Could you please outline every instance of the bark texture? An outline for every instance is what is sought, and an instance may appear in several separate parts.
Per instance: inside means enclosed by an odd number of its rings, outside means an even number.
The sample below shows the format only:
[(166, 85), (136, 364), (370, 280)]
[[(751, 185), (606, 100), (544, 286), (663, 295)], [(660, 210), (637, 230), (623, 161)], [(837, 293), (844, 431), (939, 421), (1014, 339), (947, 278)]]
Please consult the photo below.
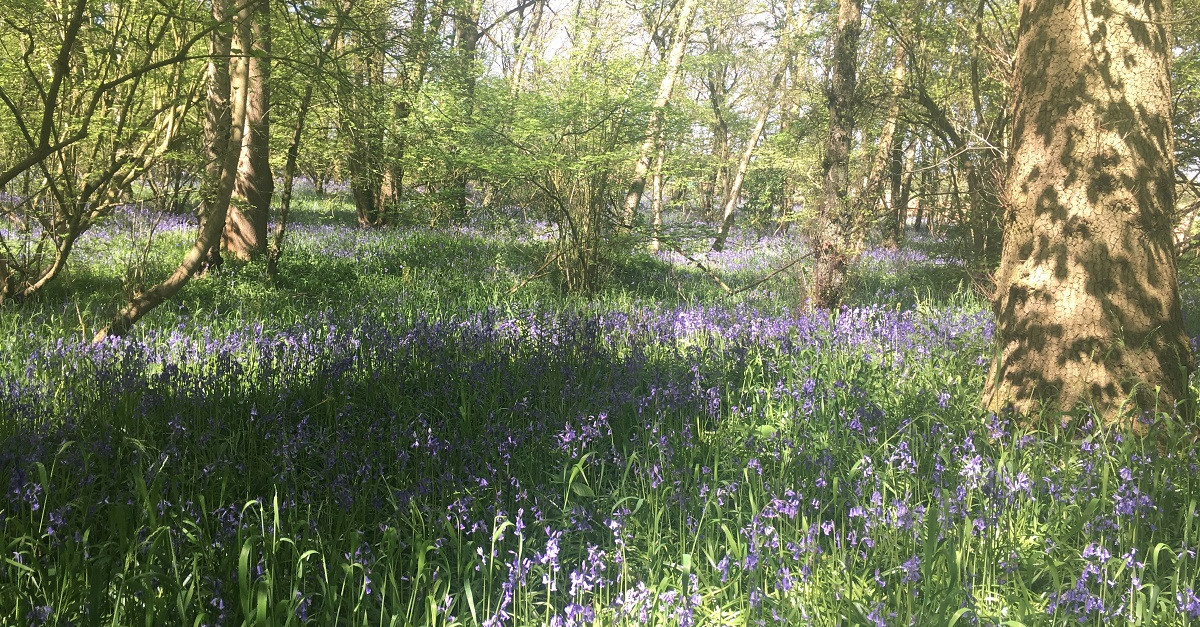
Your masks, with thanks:
[(246, 71), (248, 76), (245, 127), (233, 196), (222, 238), (222, 246), (240, 259), (247, 260), (258, 257), (266, 252), (270, 206), (274, 191), (274, 182), (269, 160), (270, 120), (270, 4), (265, 0), (255, 0), (244, 7), (240, 16), (234, 48), (251, 53), (237, 61), (247, 64)]
[(1136, 2), (1125, 0), (1021, 0), (1011, 165), (1006, 193), (1009, 201), (995, 303), (1000, 353), (993, 363), (984, 401), (994, 411), (1011, 406), (1023, 414), (1045, 409), (1069, 410), (1081, 403), (1093, 403), (1109, 421), (1120, 419), (1126, 409), (1167, 410), (1184, 398), (1190, 357), (1188, 341), (1182, 327), (1176, 256), (1171, 231), (1175, 195), (1169, 71), (1171, 0)]
[(828, 94), (829, 125), (823, 164), (822, 205), (817, 219), (814, 239), (815, 259), (811, 288), (812, 305), (821, 308), (833, 308), (838, 306), (843, 296), (850, 243), (852, 216), (848, 206), (849, 158), (854, 123), (852, 110), (855, 97), (858, 41), (861, 29), (862, 0), (840, 0), (833, 50), (831, 81)]

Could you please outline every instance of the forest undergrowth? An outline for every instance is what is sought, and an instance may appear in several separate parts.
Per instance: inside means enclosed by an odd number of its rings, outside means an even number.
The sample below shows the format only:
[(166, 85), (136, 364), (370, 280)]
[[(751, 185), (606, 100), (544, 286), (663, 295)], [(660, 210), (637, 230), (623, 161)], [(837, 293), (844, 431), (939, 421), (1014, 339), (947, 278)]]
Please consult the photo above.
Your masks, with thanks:
[[(936, 241), (866, 252), (856, 269), (851, 303), (833, 315), (802, 308), (803, 274), (798, 269), (732, 297), (676, 254), (636, 254), (612, 264), (598, 295), (588, 301), (560, 295), (551, 273), (532, 279), (548, 253), (545, 226), (519, 220), (445, 229), (359, 230), (346, 223), (340, 206), (308, 197), (274, 283), (257, 266), (228, 263), (193, 282), (177, 302), (155, 311), (128, 337), (93, 346), (86, 342), (142, 277), (163, 275), (192, 237), (188, 221), (129, 211), (84, 238), (64, 280), (36, 301), (0, 310), (0, 625), (918, 625), (1200, 625), (1200, 492), (1198, 446), (1164, 416), (1147, 417), (1174, 449), (1102, 429), (1083, 412), (1037, 429), (979, 410), (978, 401), (992, 350), (992, 317), (960, 263), (935, 254)], [(731, 287), (746, 285), (799, 254), (788, 237), (741, 237), (705, 261)], [(1185, 317), (1197, 319), (1196, 293), (1185, 275)], [(133, 247), (154, 224), (156, 244), (146, 252)]]

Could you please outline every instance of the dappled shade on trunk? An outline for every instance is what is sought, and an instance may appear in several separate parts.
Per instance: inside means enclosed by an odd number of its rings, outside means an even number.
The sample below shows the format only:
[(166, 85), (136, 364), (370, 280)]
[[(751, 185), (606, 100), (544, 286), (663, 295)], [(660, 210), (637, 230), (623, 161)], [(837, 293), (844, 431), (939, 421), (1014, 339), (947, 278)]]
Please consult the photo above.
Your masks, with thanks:
[(233, 47), (248, 50), (251, 54), (237, 61), (246, 64), (248, 74), (245, 130), (239, 160), (233, 196), (222, 238), (222, 246), (240, 259), (247, 260), (261, 256), (267, 249), (269, 212), (274, 190), (274, 181), (270, 165), (270, 4), (264, 0), (254, 0), (242, 9)]
[(1170, 3), (1099, 0), (1080, 4), (1040, 0), (1021, 1), (1012, 159), (1007, 191), (1010, 203), (995, 296), (1000, 353), (993, 363), (984, 401), (993, 411), (1012, 406), (1022, 412), (1055, 409), (1068, 410), (1081, 403), (1093, 403), (1110, 421), (1127, 409), (1168, 411), (1184, 397), (1190, 360), (1188, 341), (1182, 327), (1176, 255), (1171, 237), (1172, 215), (1175, 200), (1170, 78)]

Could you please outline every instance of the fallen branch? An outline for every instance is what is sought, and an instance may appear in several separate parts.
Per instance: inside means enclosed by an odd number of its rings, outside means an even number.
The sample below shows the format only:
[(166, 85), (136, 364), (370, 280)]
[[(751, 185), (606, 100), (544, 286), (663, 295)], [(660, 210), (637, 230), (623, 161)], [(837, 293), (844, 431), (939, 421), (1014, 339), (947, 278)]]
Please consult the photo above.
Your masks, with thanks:
[(795, 265), (804, 260), (811, 257), (814, 254), (811, 252), (794, 259), (786, 264), (776, 269), (764, 276), (730, 293), (731, 296), (740, 293), (750, 290), (766, 282)]
[(564, 253), (560, 250), (551, 255), (536, 271), (510, 290), (508, 295), (513, 295), (529, 283), (543, 275), (543, 271)]
[(711, 278), (725, 291), (727, 295), (731, 295), (735, 293), (723, 280), (701, 262), (678, 247), (673, 245), (669, 239), (661, 238), (660, 243), (664, 245), (671, 251), (679, 254), (706, 274)]

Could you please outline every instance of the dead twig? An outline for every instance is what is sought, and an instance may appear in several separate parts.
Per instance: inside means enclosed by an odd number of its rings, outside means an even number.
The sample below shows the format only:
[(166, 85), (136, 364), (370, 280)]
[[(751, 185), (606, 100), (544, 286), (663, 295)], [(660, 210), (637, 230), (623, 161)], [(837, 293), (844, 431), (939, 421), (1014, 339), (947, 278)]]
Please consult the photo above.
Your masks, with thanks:
[(781, 273), (801, 262), (813, 256), (813, 252), (808, 253), (796, 258), (784, 265), (772, 271), (766, 275), (756, 280), (729, 293), (730, 296), (750, 290), (770, 280)]
[(508, 295), (513, 295), (529, 283), (543, 275), (543, 271), (552, 263), (558, 259), (563, 253), (561, 249), (548, 257), (546, 261), (532, 274), (515, 286), (509, 291)]

